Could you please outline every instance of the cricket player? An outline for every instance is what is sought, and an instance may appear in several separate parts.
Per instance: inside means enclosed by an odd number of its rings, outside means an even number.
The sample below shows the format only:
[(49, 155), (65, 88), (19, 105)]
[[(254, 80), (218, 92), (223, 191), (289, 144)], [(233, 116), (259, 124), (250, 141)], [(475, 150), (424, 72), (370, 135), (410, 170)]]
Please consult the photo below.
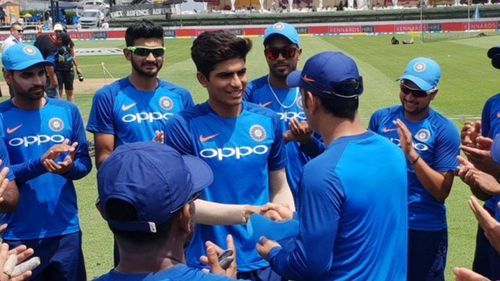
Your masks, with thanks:
[(14, 89), (14, 97), (0, 104), (0, 112), (5, 130), (3, 141), (7, 148), (16, 182), (19, 187), (20, 197), (19, 205), (15, 211), (4, 216), (2, 222), (9, 225), (2, 238), (12, 247), (23, 244), (34, 249), (42, 264), (33, 271), (33, 280), (86, 280), (86, 275), (81, 243), (82, 236), (79, 223), (76, 193), (73, 182), (87, 175), (92, 170), (84, 127), (80, 112), (74, 104), (61, 100), (46, 98), (43, 91), (47, 81), (45, 66), (52, 64), (43, 58), (39, 50), (35, 47), (17, 43), (2, 54), (4, 80)]
[(86, 129), (94, 134), (96, 157), (96, 166), (99, 167), (115, 148), (121, 144), (142, 141), (151, 141), (156, 140), (163, 143), (163, 132), (160, 132), (163, 125), (177, 113), (194, 105), (193, 99), (188, 91), (173, 84), (158, 78), (158, 74), (163, 65), (165, 53), (163, 28), (147, 20), (143, 20), (127, 28), (125, 38), (127, 47), (123, 50), (126, 59), (131, 63), (132, 71), (129, 76), (104, 87), (97, 92), (94, 98), (88, 123)]
[[(252, 103), (242, 102), (247, 81), (246, 56), (251, 48), (251, 43), (249, 39), (240, 38), (227, 31), (218, 30), (201, 33), (194, 41), (191, 50), (191, 55), (197, 69), (197, 78), (199, 83), (208, 90), (208, 101), (181, 113), (168, 123), (165, 137), (166, 143), (184, 154), (196, 155), (205, 161), (214, 171), (214, 182), (201, 193), (201, 199), (196, 202), (196, 220), (200, 223), (215, 219), (215, 225), (219, 216), (215, 214), (223, 207), (221, 203), (234, 206), (241, 213), (246, 212), (237, 206), (254, 205), (263, 205), (270, 201), (284, 205), (294, 210), (293, 197), (287, 183), (285, 172), (286, 158), (282, 127), (275, 112)], [(199, 225), (187, 253), (188, 264), (200, 266), (199, 257), (204, 254), (204, 242), (209, 240), (217, 244), (223, 244), (228, 233), (234, 237), (238, 258), (239, 278), (255, 280), (280, 280), (281, 278), (270, 270), (267, 262), (258, 256), (253, 244), (246, 242), (250, 235), (244, 225), (226, 226)], [(199, 206), (208, 202), (212, 203), (207, 207)]]
[(451, 121), (441, 114), (430, 107), (438, 92), (438, 87), (441, 76), (441, 69), (438, 63), (430, 58), (418, 57), (409, 62), (400, 81), (400, 97), (401, 105), (379, 110), (372, 115), (369, 125), (369, 129), (387, 138), (402, 148), (407, 158), (409, 223), (408, 280), (444, 280), (444, 274), (448, 245), (448, 239), (445, 200), (450, 193), (458, 163), (456, 158), (460, 153), (460, 138), (457, 129)]
[[(299, 89), (298, 87), (288, 87), (286, 83), (286, 78), (288, 74), (296, 69), (302, 50), (300, 47), (300, 40), (297, 31), (292, 25), (283, 22), (279, 22), (267, 27), (265, 32), (264, 43), (265, 48), (264, 52), (265, 58), (269, 68), (269, 73), (264, 76), (250, 82), (246, 89), (245, 96), (245, 100), (255, 103), (275, 111), (283, 124), (283, 133), (285, 137), (286, 149), (288, 160), (286, 164), (287, 179), (294, 196), (295, 200), (297, 200), (299, 182), (302, 175), (303, 165), (325, 148), (317, 149), (322, 146), (321, 141), (314, 137), (312, 132), (307, 125), (305, 114), (302, 108), (302, 104)], [(298, 135), (293, 133), (299, 131)]]

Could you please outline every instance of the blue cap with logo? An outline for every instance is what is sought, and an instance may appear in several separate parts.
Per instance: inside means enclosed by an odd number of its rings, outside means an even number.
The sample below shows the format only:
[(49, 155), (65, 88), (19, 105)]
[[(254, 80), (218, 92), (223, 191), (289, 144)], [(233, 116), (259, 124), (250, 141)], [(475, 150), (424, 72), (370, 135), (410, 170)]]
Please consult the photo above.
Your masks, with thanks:
[(265, 32), (264, 41), (264, 45), (266, 45), (269, 40), (270, 39), (275, 36), (282, 36), (289, 40), (292, 43), (300, 47), (300, 41), (298, 33), (296, 29), (291, 25), (287, 23), (282, 22), (278, 22), (266, 28)]
[(21, 71), (29, 68), (33, 66), (38, 64), (47, 65), (53, 65), (52, 63), (44, 59), (40, 51), (35, 47), (30, 45), (22, 44), (14, 44), (5, 51), (2, 55), (2, 60), (3, 68), (7, 71)]
[(421, 90), (426, 92), (429, 94), (438, 89), (438, 85), (441, 77), (441, 68), (437, 62), (429, 58), (422, 57), (418, 57), (410, 61), (405, 70), (402, 77), (399, 79), (404, 80), (408, 80), (412, 82), (418, 86)]
[(489, 49), (487, 54), (490, 59), (492, 64), (495, 68), (500, 69), (500, 46), (496, 46)]
[[(122, 231), (155, 233), (158, 225), (166, 222), (179, 210), (186, 204), (195, 198), (203, 189), (211, 184), (213, 180), (213, 175), (209, 166), (202, 160), (196, 157), (187, 155), (181, 155), (178, 151), (167, 145), (154, 142), (138, 142), (119, 146), (101, 166), (97, 174), (100, 205), (108, 220), (109, 228)], [(136, 209), (138, 221), (123, 221), (111, 220), (106, 212), (106, 205), (110, 199), (120, 199), (130, 204)]]
[(355, 98), (362, 94), (363, 90), (362, 78), (360, 74), (357, 66), (354, 60), (341, 52), (323, 52), (313, 56), (307, 60), (302, 71), (295, 71), (290, 73), (287, 78), (287, 85), (290, 87), (300, 87), (310, 91), (314, 94), (326, 97), (336, 96), (346, 98)]

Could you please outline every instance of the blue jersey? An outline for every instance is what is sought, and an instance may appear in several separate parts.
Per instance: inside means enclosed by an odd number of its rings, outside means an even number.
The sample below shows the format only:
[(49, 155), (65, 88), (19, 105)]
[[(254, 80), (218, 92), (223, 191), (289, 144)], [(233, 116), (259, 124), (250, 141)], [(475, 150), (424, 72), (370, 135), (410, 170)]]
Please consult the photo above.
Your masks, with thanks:
[[(88, 147), (83, 123), (80, 113), (74, 104), (64, 101), (52, 99), (46, 99), (46, 103), (40, 110), (28, 110), (17, 109), (10, 100), (0, 103), (0, 112), (3, 116), (3, 125), (5, 132), (3, 139), (8, 150), (11, 162), (11, 168), (14, 173), (20, 194), (19, 204), (15, 212), (6, 214), (2, 222), (10, 224), (4, 235), (5, 240), (21, 240), (40, 239), (73, 233), (80, 230), (79, 224), (76, 194), (73, 181), (82, 178), (91, 171), (91, 160), (88, 153)], [(62, 175), (47, 173), (40, 160), (43, 154), (47, 152), (52, 146), (62, 143), (65, 139), (69, 139), (71, 143), (78, 142), (72, 170)]]
[(286, 279), (301, 280), (406, 280), (408, 223), (407, 208), (407, 174), (404, 166), (405, 158), (401, 150), (382, 137), (369, 131), (359, 135), (342, 137), (336, 140), (321, 154), (305, 165), (299, 193), (298, 217), (299, 223), (299, 237), (294, 241), (295, 247), (274, 248), (270, 253), (269, 258), (272, 269)]
[[(267, 109), (251, 103), (244, 102), (242, 111), (238, 118), (222, 118), (213, 111), (207, 102), (181, 113), (167, 124), (165, 139), (167, 144), (175, 148), (184, 154), (195, 155), (207, 162), (212, 169), (215, 176), (213, 184), (203, 191), (201, 198), (208, 201), (221, 203), (262, 205), (270, 201), (269, 171), (278, 170), (284, 168), (286, 160), (281, 124), (275, 113)], [(246, 272), (265, 267), (269, 264), (257, 254), (254, 243), (248, 244), (244, 242), (251, 238), (244, 225), (228, 226), (214, 226), (198, 225), (193, 240), (187, 252), (188, 264), (200, 266), (199, 257), (204, 254), (204, 242), (209, 240), (219, 245), (226, 245), (226, 234), (232, 234), (235, 240), (237, 251), (239, 271)]]
[[(245, 96), (245, 100), (273, 110), (278, 116), (282, 123), (283, 133), (289, 130), (289, 124), (292, 119), (296, 119), (301, 122), (306, 121), (306, 117), (302, 107), (302, 99), (298, 88), (281, 89), (277, 88), (272, 88), (268, 81), (268, 76), (266, 75), (249, 83), (246, 89)], [(296, 203), (297, 201), (298, 189), (302, 173), (303, 167), (310, 159), (316, 155), (309, 153), (310, 149), (307, 147), (302, 147), (299, 142), (292, 141), (286, 144), (286, 151), (288, 160), (286, 166), (287, 179)], [(322, 144), (318, 138), (314, 138), (311, 145), (316, 146), (321, 146)]]
[(128, 78), (124, 78), (99, 90), (96, 94), (94, 98), (88, 123), (87, 130), (93, 133), (111, 134), (115, 136), (115, 145), (118, 146), (122, 144), (143, 141), (152, 141), (155, 136), (155, 132), (162, 129), (166, 122), (179, 112), (194, 105), (192, 97), (188, 91), (184, 89), (165, 81), (159, 80), (159, 84), (155, 91), (148, 92), (137, 90), (130, 82)]
[(121, 273), (114, 271), (114, 270), (94, 280), (95, 281), (175, 281), (223, 281), (236, 280), (224, 276), (206, 273), (198, 269), (188, 267), (182, 264), (179, 264), (175, 266), (166, 270), (154, 273), (135, 274), (127, 273)]
[[(482, 135), (490, 138), (494, 139), (497, 134), (500, 134), (500, 94), (498, 94), (489, 98), (483, 107), (481, 125)], [(497, 205), (500, 201), (500, 196), (495, 196), (490, 199), (486, 201), (486, 207), (493, 211), (497, 210)]]
[[(455, 171), (459, 163), (456, 158), (460, 153), (460, 137), (457, 129), (452, 122), (431, 108), (427, 117), (419, 122), (412, 122), (406, 119), (404, 115), (404, 110), (402, 106), (394, 106), (394, 107), (378, 110), (372, 116), (369, 125), (369, 129), (387, 138), (399, 146), (399, 136), (393, 121), (399, 119), (403, 121), (413, 135), (413, 146), (417, 151), (421, 157), (430, 167), (439, 172), (443, 173)], [(411, 164), (407, 161), (409, 195), (408, 197), (409, 219), (409, 228), (413, 230), (428, 231), (438, 231), (447, 228), (446, 213), (444, 202), (436, 200), (422, 185), (418, 179)]]
[[(2, 160), (2, 164), (0, 166), (0, 172), (4, 167), (8, 167), (10, 169), (6, 179), (10, 180), (8, 181), (13, 181), (15, 178), (13, 172), (10, 168), (10, 161), (7, 149), (4, 142), (0, 140), (0, 160)], [(0, 115), (0, 138), (3, 138), (4, 136), (3, 119), (2, 115)]]

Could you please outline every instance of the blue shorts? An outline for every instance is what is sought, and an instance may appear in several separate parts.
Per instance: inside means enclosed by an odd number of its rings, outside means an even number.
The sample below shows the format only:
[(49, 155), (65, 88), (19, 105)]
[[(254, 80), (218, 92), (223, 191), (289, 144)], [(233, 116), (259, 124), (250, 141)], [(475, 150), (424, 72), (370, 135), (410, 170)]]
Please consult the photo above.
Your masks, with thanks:
[[(476, 246), (472, 270), (492, 280), (500, 280), (500, 256), (495, 249), (491, 245), (489, 241), (486, 237), (482, 228), (479, 225), (476, 238)], [(493, 213), (490, 209), (486, 208), (492, 215)]]
[(445, 281), (444, 274), (446, 265), (448, 241), (447, 229), (436, 231), (425, 231), (411, 230), (410, 228), (408, 240), (409, 244), (408, 253), (408, 281)]
[(70, 234), (61, 236), (32, 240), (6, 240), (5, 242), (9, 244), (12, 249), (21, 244), (34, 249), (35, 253), (34, 256), (38, 256), (41, 261), (41, 265), (34, 270), (30, 280), (35, 281), (57, 281), (61, 280), (76, 281), (86, 281), (86, 275), (85, 267), (81, 243), (82, 234), (80, 232)]
[(272, 267), (266, 267), (264, 268), (263, 268), (247, 272), (238, 272), (237, 275), (238, 280), (241, 279), (256, 281), (283, 281), (287, 279), (284, 279), (279, 275), (270, 268)]

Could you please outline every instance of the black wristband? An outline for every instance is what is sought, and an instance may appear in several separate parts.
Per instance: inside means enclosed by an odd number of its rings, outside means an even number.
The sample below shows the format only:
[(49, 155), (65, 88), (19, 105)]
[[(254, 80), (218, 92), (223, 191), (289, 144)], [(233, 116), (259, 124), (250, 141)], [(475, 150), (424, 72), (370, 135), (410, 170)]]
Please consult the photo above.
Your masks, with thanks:
[(410, 162), (411, 165), (413, 165), (420, 159), (420, 155), (418, 155), (416, 159)]

